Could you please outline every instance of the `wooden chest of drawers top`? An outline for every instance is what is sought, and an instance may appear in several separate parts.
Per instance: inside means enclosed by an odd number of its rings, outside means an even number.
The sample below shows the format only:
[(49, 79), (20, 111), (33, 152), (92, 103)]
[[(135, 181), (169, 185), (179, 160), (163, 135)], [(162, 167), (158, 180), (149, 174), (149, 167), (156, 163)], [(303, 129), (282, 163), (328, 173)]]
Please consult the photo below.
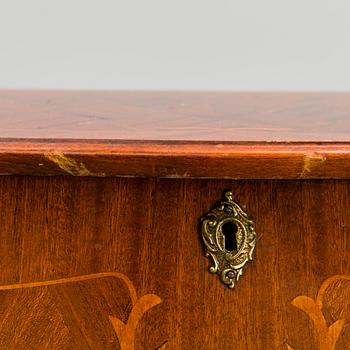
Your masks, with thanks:
[(348, 178), (350, 162), (350, 93), (241, 93), (219, 92), (130, 92), (0, 91), (0, 173), (8, 174), (46, 175), (65, 174), (84, 176), (148, 176), (185, 178), (198, 177), (202, 178), (263, 179), (283, 178), (287, 179), (310, 178)]

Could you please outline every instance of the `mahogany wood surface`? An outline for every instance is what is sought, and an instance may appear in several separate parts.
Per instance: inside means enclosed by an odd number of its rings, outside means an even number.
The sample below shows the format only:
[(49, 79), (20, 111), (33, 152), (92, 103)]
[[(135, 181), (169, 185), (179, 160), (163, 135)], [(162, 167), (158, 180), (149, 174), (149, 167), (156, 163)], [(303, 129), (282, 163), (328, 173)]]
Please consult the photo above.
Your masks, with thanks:
[(220, 178), (243, 179), (282, 179), (315, 178), (350, 178), (350, 144), (241, 144), (179, 143), (163, 144), (149, 142), (86, 143), (75, 142), (59, 143), (46, 142), (40, 143), (15, 141), (0, 143), (0, 175), (63, 175), (104, 177), (109, 176), (155, 177), (174, 178)]
[[(310, 350), (341, 350), (350, 348), (349, 310), (350, 290), (350, 253), (348, 240), (350, 223), (350, 182), (345, 180), (251, 181), (174, 179), (54, 177), (28, 177), (4, 176), (0, 179), (0, 253), (2, 270), (0, 276), (0, 349), (134, 349), (167, 349)], [(200, 235), (200, 217), (211, 209), (226, 189), (232, 189), (234, 198), (256, 222), (257, 246), (254, 258), (233, 290), (224, 286), (215, 275), (210, 274)]]
[(350, 142), (350, 93), (301, 93), (207, 92), (141, 92), (135, 91), (123, 92), (103, 91), (99, 92), (89, 91), (10, 91), (2, 90), (0, 94), (0, 129), (2, 138), (25, 138), (125, 140), (196, 141), (205, 141), (311, 142)]
[(217, 92), (138, 92), (20, 91), (0, 91), (0, 174), (106, 176), (145, 176), (186, 178), (186, 177), (247, 179), (350, 178), (350, 93), (251, 93)]
[[(350, 348), (350, 251), (348, 242), (350, 222), (350, 93), (121, 92), (25, 91), (0, 91), (0, 176), (0, 191), (0, 349), (74, 349), (169, 350), (173, 349), (302, 350), (341, 350)], [(223, 285), (218, 277), (209, 273), (200, 231), (200, 218), (220, 200), (225, 190), (232, 190), (234, 198), (256, 223), (257, 244), (254, 258), (233, 290)]]

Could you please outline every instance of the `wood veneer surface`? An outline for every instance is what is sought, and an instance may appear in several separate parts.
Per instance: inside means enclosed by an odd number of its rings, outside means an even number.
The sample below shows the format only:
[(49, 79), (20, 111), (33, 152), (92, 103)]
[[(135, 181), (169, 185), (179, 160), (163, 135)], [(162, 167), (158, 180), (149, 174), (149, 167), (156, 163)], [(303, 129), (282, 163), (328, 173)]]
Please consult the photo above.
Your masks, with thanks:
[(83, 91), (10, 91), (2, 90), (0, 94), (0, 137), (5, 138), (88, 139), (186, 141), (220, 141), (297, 142), (350, 142), (350, 93), (279, 93), (191, 92), (141, 92), (135, 91), (125, 92), (101, 91), (103, 92)]
[[(311, 305), (324, 281), (335, 275), (350, 275), (349, 231), (350, 223), (350, 182), (344, 180), (304, 181), (258, 181), (96, 178), (70, 177), (0, 177), (0, 251), (2, 271), (0, 275), (0, 349), (114, 349), (119, 347), (117, 333), (113, 328), (110, 315), (126, 324), (133, 306), (133, 297), (128, 289), (132, 284), (139, 300), (142, 295), (151, 295), (144, 299), (149, 308), (138, 322), (135, 335), (135, 349), (242, 349), (246, 350), (287, 349), (287, 345), (296, 350), (317, 349), (319, 340), (315, 325), (305, 313), (290, 303), (298, 296), (307, 296)], [(257, 246), (254, 261), (248, 265), (234, 290), (230, 290), (209, 272), (200, 237), (199, 220), (220, 198), (225, 189), (232, 189), (234, 197), (256, 222)], [(346, 279), (331, 284), (324, 295), (322, 314), (328, 326), (338, 320), (350, 321), (349, 304), (350, 282)], [(337, 339), (335, 350), (347, 349), (350, 345), (350, 329), (338, 322), (341, 333)], [(100, 273), (119, 273), (126, 277), (121, 278)], [(119, 334), (126, 334), (121, 326)]]
[(240, 93), (218, 92), (137, 92), (20, 91), (0, 91), (0, 174), (17, 175), (134, 176), (190, 178), (273, 179), (324, 178), (350, 178), (350, 93)]

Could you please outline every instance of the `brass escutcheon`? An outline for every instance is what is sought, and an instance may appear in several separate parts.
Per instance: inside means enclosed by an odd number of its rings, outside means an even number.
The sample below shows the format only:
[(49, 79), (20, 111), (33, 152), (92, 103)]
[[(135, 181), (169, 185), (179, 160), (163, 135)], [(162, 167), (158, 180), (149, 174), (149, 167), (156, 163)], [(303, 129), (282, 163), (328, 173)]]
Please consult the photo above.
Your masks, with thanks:
[(222, 282), (232, 289), (239, 278), (243, 272), (243, 268), (245, 264), (253, 259), (253, 254), (256, 243), (256, 234), (253, 221), (249, 219), (247, 215), (244, 211), (237, 203), (233, 201), (232, 192), (229, 191), (225, 193), (225, 199), (221, 202), (202, 218), (202, 235), (205, 246), (206, 256), (211, 256), (215, 264), (209, 268), (210, 272), (219, 275)]

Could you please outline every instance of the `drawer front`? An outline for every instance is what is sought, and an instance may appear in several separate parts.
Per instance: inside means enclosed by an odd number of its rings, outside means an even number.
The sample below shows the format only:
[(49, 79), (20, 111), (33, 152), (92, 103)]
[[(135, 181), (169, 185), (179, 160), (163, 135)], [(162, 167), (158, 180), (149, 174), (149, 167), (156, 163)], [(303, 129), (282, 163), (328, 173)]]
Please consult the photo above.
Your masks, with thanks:
[[(295, 349), (340, 350), (350, 348), (350, 268), (349, 232), (350, 222), (350, 181), (250, 181), (117, 178), (31, 177), (0, 177), (0, 253), (1, 259), (0, 288), (0, 349), (205, 349)], [(232, 290), (224, 285), (217, 276), (207, 271), (211, 263), (206, 257), (201, 235), (201, 217), (220, 201), (225, 190), (232, 190), (233, 197), (255, 222), (256, 244), (253, 261), (246, 265), (242, 276)]]

